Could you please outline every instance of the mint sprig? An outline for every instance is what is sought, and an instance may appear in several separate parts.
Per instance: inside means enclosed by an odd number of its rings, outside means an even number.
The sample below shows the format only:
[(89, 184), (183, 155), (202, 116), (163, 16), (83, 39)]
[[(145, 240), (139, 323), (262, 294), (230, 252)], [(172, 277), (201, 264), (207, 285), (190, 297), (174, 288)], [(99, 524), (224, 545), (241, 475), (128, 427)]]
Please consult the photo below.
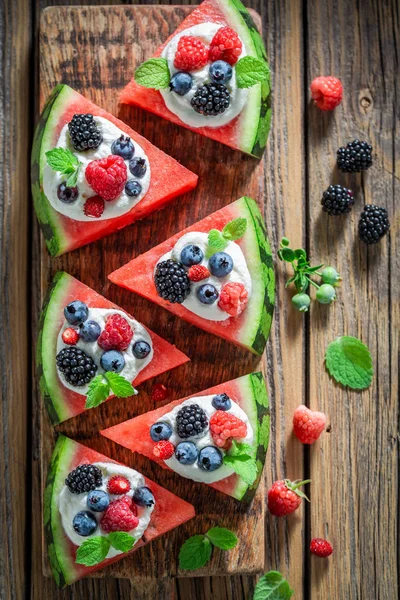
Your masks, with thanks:
[(75, 155), (68, 149), (59, 147), (61, 148), (55, 148), (45, 153), (47, 162), (52, 169), (63, 175), (68, 175), (66, 182), (66, 187), (72, 187), (76, 186), (79, 173), (82, 164)]
[(233, 549), (237, 544), (238, 540), (236, 535), (228, 529), (220, 527), (215, 527), (208, 530), (207, 534), (201, 534), (190, 537), (182, 546), (179, 553), (179, 568), (186, 570), (195, 570), (204, 567), (210, 559), (212, 554), (212, 546), (225, 550)]
[(269, 68), (265, 62), (257, 58), (250, 56), (245, 56), (238, 61), (235, 66), (236, 78), (236, 83), (239, 88), (249, 88), (267, 79), (269, 74)]
[(164, 58), (152, 58), (141, 64), (136, 70), (134, 76), (135, 81), (140, 85), (147, 88), (158, 89), (156, 90), (168, 88), (171, 78), (167, 60)]
[(105, 372), (107, 373), (97, 375), (89, 384), (88, 389), (85, 407), (87, 409), (93, 408), (99, 405), (109, 397), (111, 393), (120, 398), (126, 398), (136, 394), (137, 392), (130, 382), (118, 373), (112, 372)]
[(248, 485), (252, 485), (257, 478), (258, 472), (256, 460), (251, 455), (252, 448), (250, 445), (233, 441), (231, 448), (227, 454), (226, 453), (223, 459), (223, 463), (230, 468), (245, 481)]
[(330, 374), (337, 382), (354, 389), (364, 389), (370, 386), (373, 376), (373, 369), (372, 358), (368, 348), (362, 341), (354, 337), (348, 336), (341, 336), (328, 345), (325, 356), (325, 361), (327, 369)]
[(243, 237), (247, 228), (247, 218), (239, 217), (227, 223), (223, 228), (222, 232), (216, 229), (209, 230), (208, 239), (208, 244), (206, 252), (207, 258), (210, 258), (215, 253), (223, 250), (228, 245), (229, 241), (234, 241)]
[(87, 566), (94, 566), (104, 561), (111, 547), (124, 553), (129, 552), (133, 547), (136, 540), (134, 537), (125, 532), (111, 532), (108, 537), (102, 536), (95, 536), (84, 541), (77, 549), (75, 563)]
[(288, 600), (293, 596), (294, 592), (290, 587), (286, 579), (277, 571), (270, 571), (261, 577), (257, 583), (254, 592), (253, 600)]

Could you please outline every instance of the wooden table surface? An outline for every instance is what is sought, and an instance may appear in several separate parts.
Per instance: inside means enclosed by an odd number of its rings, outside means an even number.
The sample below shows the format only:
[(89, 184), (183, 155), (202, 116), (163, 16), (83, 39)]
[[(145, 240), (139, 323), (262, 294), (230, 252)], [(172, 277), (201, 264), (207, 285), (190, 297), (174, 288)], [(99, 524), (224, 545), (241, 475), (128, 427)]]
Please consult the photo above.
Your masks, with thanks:
[[(314, 306), (310, 315), (302, 316), (291, 308), (289, 293), (283, 288), (287, 272), (277, 263), (277, 307), (267, 351), (268, 383), (272, 406), (272, 434), (266, 469), (268, 481), (284, 476), (291, 478), (312, 477), (311, 504), (305, 504), (293, 517), (282, 520), (266, 517), (266, 570), (277, 568), (289, 579), (298, 600), (393, 600), (398, 597), (399, 569), (399, 423), (398, 390), (399, 297), (398, 204), (400, 164), (399, 119), (399, 8), (396, 0), (251, 0), (246, 3), (260, 13), (273, 74), (274, 102), (273, 124), (264, 159), (266, 167), (267, 227), (275, 251), (282, 235), (307, 249), (313, 261), (335, 265), (344, 277), (337, 302), (333, 307)], [(41, 8), (56, 3), (45, 0), (3, 0), (0, 36), (1, 88), (1, 169), (0, 181), (1, 289), (0, 312), (3, 354), (0, 364), (1, 381), (0, 506), (0, 599), (133, 599), (165, 599), (153, 589), (139, 596), (127, 580), (87, 580), (61, 592), (41, 574), (40, 524), (32, 512), (32, 496), (37, 488), (38, 447), (32, 362), (34, 343), (31, 323), (37, 319), (37, 274), (32, 259), (38, 246), (39, 234), (32, 206), (29, 184), (29, 156), (38, 98), (38, 25)], [(355, 177), (356, 206), (347, 218), (334, 220), (321, 213), (320, 194), (330, 183), (351, 182), (333, 168), (336, 147), (356, 137), (370, 140), (377, 156), (367, 175)], [(343, 333), (360, 337), (370, 346), (376, 372), (371, 388), (360, 394), (334, 385), (322, 366), (325, 349), (330, 340)], [(227, 578), (190, 578), (176, 581), (176, 599), (251, 600), (255, 577), (236, 576)], [(295, 407), (303, 403), (329, 414), (329, 431), (315, 447), (301, 451), (292, 436), (290, 417)], [(376, 247), (367, 248), (357, 241), (356, 226), (364, 202), (387, 206), (392, 226), (391, 233)], [(308, 86), (314, 75), (335, 74), (342, 79), (345, 91), (343, 103), (334, 113), (323, 114), (310, 104)], [(328, 562), (310, 558), (307, 548), (311, 537), (328, 536), (336, 550)]]

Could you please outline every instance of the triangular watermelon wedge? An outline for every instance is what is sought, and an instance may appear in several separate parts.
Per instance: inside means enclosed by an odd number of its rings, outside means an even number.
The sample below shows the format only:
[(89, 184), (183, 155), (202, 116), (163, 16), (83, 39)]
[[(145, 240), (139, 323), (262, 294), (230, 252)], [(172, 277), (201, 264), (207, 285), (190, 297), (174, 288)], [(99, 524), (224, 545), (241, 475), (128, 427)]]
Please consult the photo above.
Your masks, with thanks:
[[(234, 148), (257, 157), (262, 155), (266, 142), (270, 126), (271, 114), (271, 95), (270, 78), (267, 74), (263, 81), (247, 89), (248, 93), (243, 109), (229, 122), (220, 126), (213, 125), (201, 126), (201, 119), (193, 126), (183, 120), (186, 116), (178, 110), (174, 113), (167, 107), (161, 92), (156, 89), (150, 89), (137, 84), (134, 76), (121, 93), (120, 99), (122, 103), (138, 106), (177, 124)], [(260, 60), (268, 68), (268, 64), (265, 46), (250, 14), (240, 0), (205, 0), (185, 19), (177, 29), (155, 53), (153, 57), (161, 57), (165, 48), (175, 36), (192, 27), (197, 28), (184, 33), (187, 35), (195, 35), (202, 39), (207, 33), (204, 28), (217, 25), (233, 29), (240, 37), (246, 55)], [(190, 99), (194, 88), (186, 95), (189, 99), (186, 110), (191, 114)], [(206, 74), (203, 83), (209, 82)]]
[[(261, 213), (254, 200), (244, 197), (214, 213), (175, 235), (149, 251), (139, 256), (109, 275), (109, 279), (118, 285), (145, 297), (162, 306), (178, 316), (203, 329), (260, 355), (264, 349), (269, 332), (273, 313), (275, 281), (271, 251)], [(160, 258), (170, 251), (181, 237), (190, 232), (202, 232), (207, 233), (212, 229), (222, 230), (231, 221), (238, 218), (246, 218), (247, 228), (244, 236), (236, 241), (244, 255), (251, 278), (252, 290), (246, 307), (241, 314), (218, 321), (206, 318), (186, 308), (185, 304), (171, 303), (164, 299), (158, 294), (154, 281), (154, 270)], [(205, 259), (202, 264), (210, 266)]]
[[(253, 430), (253, 439), (249, 454), (256, 462), (257, 475), (253, 484), (248, 484), (242, 477), (235, 473), (208, 485), (239, 500), (247, 502), (251, 501), (254, 495), (261, 477), (269, 442), (270, 422), (270, 410), (268, 396), (262, 372), (256, 372), (227, 382), (190, 396), (196, 402), (196, 398), (213, 395), (225, 394), (244, 411)], [(163, 420), (166, 414), (184, 402), (188, 398), (183, 398), (102, 431), (101, 434), (134, 452), (140, 453), (156, 462), (164, 468), (169, 468), (164, 460), (157, 458), (154, 454), (155, 443), (150, 436), (150, 429), (152, 425)], [(200, 441), (193, 437), (188, 439), (196, 444)]]
[[(184, 523), (195, 516), (194, 507), (145, 477), (140, 484), (150, 489), (155, 501), (154, 508), (151, 514), (149, 523), (142, 537), (134, 546), (130, 552), (121, 553), (111, 558), (107, 558), (99, 563), (91, 566), (76, 563), (76, 554), (78, 547), (66, 534), (63, 525), (59, 505), (60, 491), (69, 492), (65, 487), (65, 479), (77, 466), (85, 464), (102, 463), (120, 464), (103, 455), (76, 442), (60, 434), (56, 444), (49, 469), (44, 497), (44, 527), (49, 559), (54, 578), (59, 587), (63, 587), (72, 583), (81, 578), (89, 575), (125, 557), (147, 543)], [(88, 495), (84, 494), (70, 494), (71, 502), (77, 501), (81, 503), (81, 498)], [(93, 536), (105, 535), (97, 530)], [(132, 474), (138, 475), (141, 480), (142, 475), (132, 470)], [(82, 537), (82, 541), (87, 540), (87, 537)], [(126, 467), (122, 466), (125, 474)]]
[[(37, 371), (40, 387), (52, 424), (57, 424), (79, 414), (85, 410), (86, 396), (78, 386), (75, 391), (65, 386), (58, 372), (56, 363), (57, 347), (59, 343), (59, 335), (64, 322), (64, 307), (75, 300), (83, 302), (91, 309), (113, 309), (121, 311), (119, 307), (65, 272), (58, 272), (54, 278), (44, 302), (40, 319), (36, 353)], [(185, 363), (190, 359), (185, 354), (156, 334), (145, 327), (146, 334), (150, 337), (153, 353), (153, 357), (144, 368), (139, 367), (139, 371), (133, 382), (135, 386), (149, 379)], [(92, 349), (83, 344), (81, 348), (91, 356), (95, 356)], [(95, 359), (96, 364), (100, 361), (97, 355)]]
[[(32, 151), (31, 176), (35, 209), (50, 255), (56, 256), (89, 243), (114, 232), (134, 222), (163, 207), (176, 197), (193, 189), (197, 184), (197, 176), (153, 145), (146, 139), (131, 129), (125, 124), (66, 85), (58, 85), (47, 100), (36, 129)], [(75, 113), (84, 114), (91, 114), (95, 117), (103, 118), (130, 137), (132, 141), (141, 147), (148, 159), (147, 172), (151, 174), (147, 191), (140, 200), (129, 209), (129, 202), (125, 202), (127, 209), (117, 216), (104, 218), (85, 217), (82, 207), (76, 208), (76, 218), (70, 217), (76, 203), (64, 205), (60, 203), (56, 206), (65, 207), (60, 211), (53, 207), (44, 190), (44, 174), (49, 172), (45, 153), (55, 148), (59, 142), (59, 137), (65, 125), (70, 122)], [(105, 144), (111, 142), (104, 137), (103, 142), (95, 153), (89, 152), (90, 158), (96, 159), (111, 154), (111, 150)], [(105, 202), (105, 211), (110, 207), (110, 216), (115, 208), (115, 202)], [(57, 200), (57, 188), (55, 184), (53, 205)], [(128, 179), (132, 177), (128, 168)], [(83, 180), (87, 186), (86, 175)], [(87, 220), (78, 220), (78, 216)], [(80, 155), (87, 156), (88, 152)]]

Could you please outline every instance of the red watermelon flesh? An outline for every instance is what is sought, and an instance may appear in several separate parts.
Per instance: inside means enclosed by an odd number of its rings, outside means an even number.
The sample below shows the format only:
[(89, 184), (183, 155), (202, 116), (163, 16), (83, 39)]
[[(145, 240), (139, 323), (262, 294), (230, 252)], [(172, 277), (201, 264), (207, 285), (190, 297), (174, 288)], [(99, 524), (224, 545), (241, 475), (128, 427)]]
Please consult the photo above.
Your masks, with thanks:
[(184, 523), (195, 516), (194, 507), (167, 490), (145, 477), (145, 484), (152, 492), (156, 501), (149, 525), (140, 541), (136, 545), (132, 551), (106, 560), (96, 566), (88, 567), (75, 563), (76, 547), (64, 532), (59, 513), (57, 499), (68, 474), (79, 465), (98, 462), (106, 462), (119, 463), (60, 434), (54, 451), (47, 478), (44, 506), (44, 519), (45, 535), (48, 548), (49, 557), (54, 577), (60, 587), (71, 583), (119, 560), (156, 538)]
[[(113, 308), (122, 310), (116, 305), (76, 279), (64, 272), (58, 272), (54, 278), (43, 307), (40, 322), (37, 349), (37, 367), (41, 390), (53, 424), (59, 423), (79, 414), (85, 410), (86, 396), (70, 390), (64, 386), (58, 375), (55, 361), (57, 337), (64, 320), (63, 308), (72, 301), (78, 299), (94, 308)], [(190, 359), (174, 346), (150, 330), (146, 328), (151, 337), (154, 355), (151, 361), (138, 375), (132, 384), (136, 386), (149, 379), (185, 363)]]

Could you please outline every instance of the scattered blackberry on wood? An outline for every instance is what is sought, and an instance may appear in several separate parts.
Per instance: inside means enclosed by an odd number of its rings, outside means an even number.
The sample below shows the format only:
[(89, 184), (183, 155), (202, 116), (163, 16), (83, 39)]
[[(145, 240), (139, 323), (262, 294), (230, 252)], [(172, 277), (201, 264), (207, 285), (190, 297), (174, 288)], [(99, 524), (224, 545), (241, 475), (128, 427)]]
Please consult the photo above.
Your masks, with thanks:
[(182, 303), (190, 293), (190, 281), (186, 271), (182, 263), (168, 259), (157, 264), (155, 276), (155, 284), (158, 294), (164, 299), (172, 303)]
[(330, 185), (326, 191), (324, 191), (321, 203), (323, 210), (330, 215), (341, 215), (350, 212), (354, 202), (353, 192), (349, 189), (340, 185)]
[(354, 173), (366, 170), (372, 165), (372, 146), (364, 141), (355, 140), (337, 150), (337, 167), (343, 172)]
[(224, 112), (229, 107), (230, 101), (230, 93), (224, 84), (209, 83), (199, 86), (191, 100), (191, 105), (195, 111), (206, 116), (215, 116)]
[(96, 374), (97, 366), (91, 357), (89, 357), (82, 349), (75, 347), (67, 347), (69, 348), (64, 348), (57, 354), (56, 361), (58, 369), (64, 376), (68, 383), (74, 386), (83, 386), (89, 383)]
[(83, 464), (74, 469), (66, 478), (65, 483), (71, 493), (78, 494), (91, 491), (102, 485), (102, 471), (97, 467), (90, 464)]
[(378, 243), (385, 234), (389, 231), (390, 225), (387, 212), (385, 208), (374, 205), (366, 205), (361, 215), (358, 226), (358, 230), (360, 239), (367, 244), (373, 244)]
[(204, 410), (197, 404), (193, 404), (184, 406), (178, 411), (176, 421), (177, 432), (179, 436), (184, 439), (193, 436), (198, 436), (204, 433), (208, 425), (208, 419)]
[(103, 139), (102, 133), (95, 123), (93, 115), (89, 114), (75, 114), (72, 119), (68, 124), (68, 127), (72, 144), (76, 151), (85, 151), (98, 148), (101, 143), (102, 143)]

